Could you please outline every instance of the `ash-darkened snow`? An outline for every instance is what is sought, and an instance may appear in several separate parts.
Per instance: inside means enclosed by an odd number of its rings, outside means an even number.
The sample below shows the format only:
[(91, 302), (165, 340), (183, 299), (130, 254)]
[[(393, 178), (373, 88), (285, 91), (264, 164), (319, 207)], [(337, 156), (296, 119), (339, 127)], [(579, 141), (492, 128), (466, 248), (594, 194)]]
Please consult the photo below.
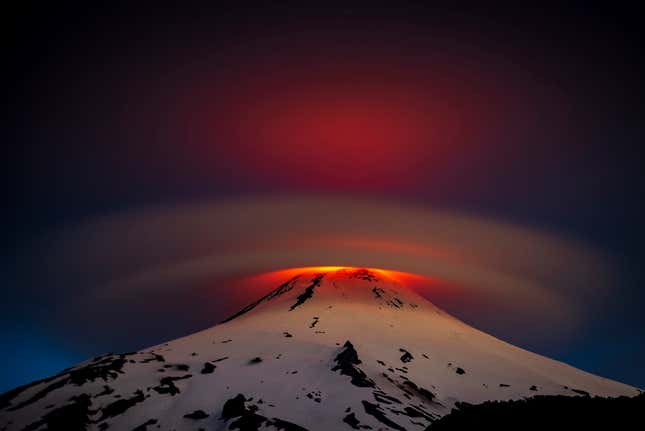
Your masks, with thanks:
[(344, 269), (299, 274), (216, 327), (135, 353), (102, 355), (58, 374), (0, 395), (0, 430), (215, 430), (303, 430), (362, 429), (423, 430), (451, 412), (458, 402), (474, 404), (490, 400), (520, 399), (538, 394), (586, 397), (592, 395), (608, 396), (637, 395), (639, 390), (582, 371), (512, 346), (464, 324), (378, 271)]

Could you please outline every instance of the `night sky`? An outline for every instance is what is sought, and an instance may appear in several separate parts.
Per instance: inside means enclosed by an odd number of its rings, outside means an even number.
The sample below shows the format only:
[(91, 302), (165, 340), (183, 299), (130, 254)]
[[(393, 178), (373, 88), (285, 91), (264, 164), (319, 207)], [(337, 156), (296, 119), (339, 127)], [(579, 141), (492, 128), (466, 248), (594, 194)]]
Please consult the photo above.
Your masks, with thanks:
[[(181, 296), (155, 295), (112, 308), (97, 298), (81, 311), (71, 307), (96, 278), (89, 268), (72, 286), (46, 275), (53, 258), (48, 250), (69, 232), (95, 219), (153, 207), (158, 211), (241, 198), (339, 197), (353, 201), (372, 200), (396, 206), (441, 209), (546, 231), (604, 254), (614, 267), (611, 294), (604, 295), (591, 316), (563, 340), (504, 331), (503, 319), (486, 319), (447, 308), (469, 323), (513, 343), (595, 373), (644, 388), (645, 384), (645, 303), (643, 169), (644, 101), (641, 22), (637, 11), (616, 5), (600, 10), (584, 4), (563, 9), (434, 8), (418, 3), (393, 2), (391, 6), (336, 6), (325, 1), (325, 5), (236, 6), (164, 8), (39, 6), (4, 15), (11, 34), (5, 56), (5, 185), (2, 268), (0, 392), (105, 352), (138, 349), (210, 326), (257, 294), (242, 295), (230, 279), (232, 294), (205, 298), (187, 287)], [(57, 252), (54, 260), (73, 267), (78, 258), (77, 254)], [(343, 214), (343, 206), (328, 209)]]

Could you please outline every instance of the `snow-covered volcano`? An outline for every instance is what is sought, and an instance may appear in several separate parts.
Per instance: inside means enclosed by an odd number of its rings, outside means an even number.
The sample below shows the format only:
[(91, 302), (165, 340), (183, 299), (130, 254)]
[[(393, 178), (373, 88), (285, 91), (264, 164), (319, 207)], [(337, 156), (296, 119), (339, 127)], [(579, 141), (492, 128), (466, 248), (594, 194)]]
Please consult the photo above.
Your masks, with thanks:
[(117, 430), (207, 430), (242, 429), (317, 430), (368, 429), (423, 430), (450, 411), (459, 400), (471, 403), (529, 397), (539, 394), (582, 396), (589, 394), (602, 396), (637, 395), (638, 389), (591, 374), (516, 347), (477, 330), (452, 317), (381, 271), (358, 269), (343, 269), (301, 273), (221, 324), (192, 335), (133, 353), (103, 355), (51, 377), (0, 395), (0, 430), (78, 429)]

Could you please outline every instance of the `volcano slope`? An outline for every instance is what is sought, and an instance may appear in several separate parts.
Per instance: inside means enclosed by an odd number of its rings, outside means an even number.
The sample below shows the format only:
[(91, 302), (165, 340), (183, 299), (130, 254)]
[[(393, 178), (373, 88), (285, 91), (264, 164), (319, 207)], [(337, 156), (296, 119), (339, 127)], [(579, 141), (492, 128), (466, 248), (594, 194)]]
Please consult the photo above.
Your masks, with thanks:
[(230, 429), (325, 430), (360, 429), (423, 430), (444, 419), (454, 410), (463, 415), (469, 405), (493, 401), (521, 400), (538, 396), (577, 397), (588, 399), (639, 395), (639, 389), (588, 373), (509, 344), (469, 326), (441, 310), (381, 270), (341, 269), (325, 271), (306, 271), (294, 277), (222, 323), (192, 335), (132, 353), (103, 355), (0, 396), (0, 431), (57, 429), (72, 430), (219, 430)]

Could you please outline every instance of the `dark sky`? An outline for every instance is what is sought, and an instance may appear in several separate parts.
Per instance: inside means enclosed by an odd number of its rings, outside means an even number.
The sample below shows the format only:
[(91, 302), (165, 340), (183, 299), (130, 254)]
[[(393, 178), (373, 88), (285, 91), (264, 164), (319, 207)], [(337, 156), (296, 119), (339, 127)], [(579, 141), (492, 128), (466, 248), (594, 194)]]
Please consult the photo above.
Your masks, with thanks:
[(33, 244), (58, 229), (126, 209), (254, 195), (325, 194), (378, 198), (394, 202), (453, 209), (546, 229), (591, 245), (611, 255), (618, 263), (620, 286), (599, 315), (568, 344), (549, 345), (523, 340), (522, 346), (630, 384), (645, 386), (643, 262), (643, 99), (642, 28), (637, 11), (615, 5), (597, 9), (582, 3), (563, 9), (531, 8), (432, 8), (420, 2), (394, 2), (389, 6), (335, 6), (327, 1), (323, 7), (296, 5), (201, 8), (41, 6), (6, 14), (4, 20), (11, 33), (5, 59), (6, 128), (3, 134), (6, 166), (2, 261), (3, 272), (0, 340), (7, 360), (0, 375), (0, 391), (45, 375), (106, 350), (126, 351), (198, 329), (207, 321), (185, 317), (170, 329), (160, 323), (164, 316), (151, 316), (147, 324), (160, 335), (75, 342), (83, 322), (61, 325), (47, 313), (70, 300), (64, 289), (25, 285), (24, 275), (41, 256)]

